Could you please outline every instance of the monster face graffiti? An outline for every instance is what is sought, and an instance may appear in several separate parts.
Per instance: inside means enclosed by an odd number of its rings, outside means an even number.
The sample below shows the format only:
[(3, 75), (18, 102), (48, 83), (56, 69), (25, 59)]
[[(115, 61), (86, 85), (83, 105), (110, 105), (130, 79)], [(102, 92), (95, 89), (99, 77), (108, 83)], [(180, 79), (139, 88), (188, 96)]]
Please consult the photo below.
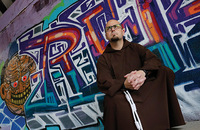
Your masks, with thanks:
[(36, 66), (33, 60), (28, 56), (22, 56), (16, 55), (12, 57), (12, 58), (5, 66), (3, 75), (2, 79), (2, 83), (0, 88), (0, 92), (1, 98), (5, 101), (7, 106), (12, 113), (19, 115), (24, 115), (24, 104), (27, 98), (31, 92), (30, 81), (30, 74), (36, 71)]

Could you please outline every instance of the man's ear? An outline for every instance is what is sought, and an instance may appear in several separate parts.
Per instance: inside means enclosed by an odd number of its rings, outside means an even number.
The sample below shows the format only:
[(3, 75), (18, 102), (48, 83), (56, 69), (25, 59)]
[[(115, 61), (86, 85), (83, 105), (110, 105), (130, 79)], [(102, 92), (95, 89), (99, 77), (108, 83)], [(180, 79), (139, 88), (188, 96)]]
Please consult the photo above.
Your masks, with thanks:
[(123, 34), (124, 36), (125, 32), (125, 28), (122, 28)]

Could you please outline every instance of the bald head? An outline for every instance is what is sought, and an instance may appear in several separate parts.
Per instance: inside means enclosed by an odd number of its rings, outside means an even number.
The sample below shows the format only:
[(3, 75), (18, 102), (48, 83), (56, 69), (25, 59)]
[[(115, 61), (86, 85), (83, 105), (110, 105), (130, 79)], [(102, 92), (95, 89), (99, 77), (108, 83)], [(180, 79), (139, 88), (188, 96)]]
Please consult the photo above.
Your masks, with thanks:
[(108, 21), (106, 25), (106, 27), (112, 26), (118, 24), (120, 24), (120, 22), (114, 19), (112, 19)]

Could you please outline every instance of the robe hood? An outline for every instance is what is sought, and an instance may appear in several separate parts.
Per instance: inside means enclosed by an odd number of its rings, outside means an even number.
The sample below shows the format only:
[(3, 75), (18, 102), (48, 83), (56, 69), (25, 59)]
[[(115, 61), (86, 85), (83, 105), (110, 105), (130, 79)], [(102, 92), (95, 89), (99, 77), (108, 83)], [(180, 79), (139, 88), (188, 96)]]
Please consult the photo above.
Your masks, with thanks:
[[(119, 50), (115, 50), (111, 47), (110, 43), (109, 43), (106, 48), (104, 52), (107, 53), (113, 53), (111, 52), (121, 51)], [(124, 39), (123, 46), (121, 50), (125, 49), (127, 47), (131, 44), (134, 44), (132, 43), (131, 43), (128, 41)]]

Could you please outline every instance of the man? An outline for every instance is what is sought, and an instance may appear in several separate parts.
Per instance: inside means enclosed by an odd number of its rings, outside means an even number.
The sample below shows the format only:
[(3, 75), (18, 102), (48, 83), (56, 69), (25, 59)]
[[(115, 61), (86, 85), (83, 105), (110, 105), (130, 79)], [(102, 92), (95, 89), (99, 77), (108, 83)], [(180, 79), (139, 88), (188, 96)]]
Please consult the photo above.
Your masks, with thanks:
[(104, 126), (105, 130), (132, 130), (137, 129), (134, 122), (130, 105), (126, 99), (123, 90), (128, 90), (132, 97), (136, 105), (137, 112), (141, 121), (142, 126), (144, 130), (163, 130), (170, 129), (170, 127), (185, 124), (177, 99), (176, 94), (174, 90), (174, 80), (175, 76), (172, 70), (166, 67), (162, 66), (160, 60), (150, 51), (144, 47), (138, 44), (129, 42), (123, 38), (125, 31), (117, 20), (110, 20), (106, 25), (105, 32), (106, 30), (106, 37), (109, 42), (103, 54), (99, 58), (97, 64), (97, 81), (98, 87), (100, 91), (106, 94), (104, 98), (104, 114), (103, 118)]

